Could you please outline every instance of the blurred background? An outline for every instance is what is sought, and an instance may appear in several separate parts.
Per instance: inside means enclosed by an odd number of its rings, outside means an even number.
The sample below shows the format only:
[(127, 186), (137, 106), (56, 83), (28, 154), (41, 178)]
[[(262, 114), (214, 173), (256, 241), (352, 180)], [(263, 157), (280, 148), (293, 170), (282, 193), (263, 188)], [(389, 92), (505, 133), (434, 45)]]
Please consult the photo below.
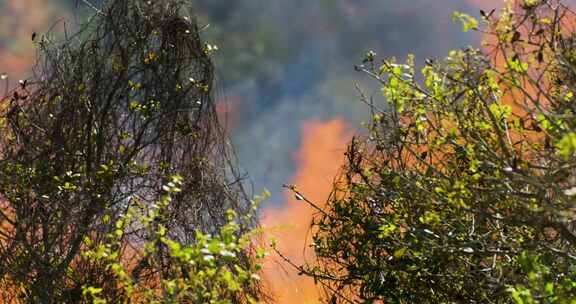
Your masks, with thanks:
[[(215, 54), (217, 69), (217, 97), (219, 113), (224, 120), (237, 154), (242, 171), (246, 173), (251, 192), (256, 195), (267, 188), (272, 194), (262, 213), (262, 223), (270, 227), (287, 225), (286, 229), (273, 235), (279, 239), (279, 249), (297, 264), (312, 257), (305, 246), (310, 220), (314, 212), (281, 188), (284, 183), (295, 183), (309, 198), (321, 203), (329, 194), (332, 181), (340, 166), (347, 141), (362, 129), (359, 124), (369, 118), (368, 108), (360, 102), (356, 86), (377, 102), (384, 103), (377, 84), (353, 68), (361, 62), (366, 51), (373, 50), (381, 57), (395, 56), (402, 61), (407, 53), (415, 54), (420, 65), (427, 58), (444, 57), (448, 50), (479, 44), (480, 37), (474, 33), (461, 33), (461, 26), (451, 22), (451, 13), (456, 10), (478, 16), (480, 7), (487, 11), (501, 4), (499, 0), (205, 0), (190, 0), (203, 30), (204, 39), (220, 48)], [(83, 0), (0, 0), (0, 71), (8, 74), (12, 85), (29, 75), (36, 57), (31, 38), (33, 31), (42, 34), (56, 24), (55, 31), (70, 30), (89, 12)], [(272, 257), (266, 266), (266, 277), (280, 303), (314, 303), (318, 292), (311, 281), (298, 276), (277, 257)], [(100, 1), (91, 0), (96, 7)]]
[[(349, 128), (356, 128), (361, 120), (367, 119), (367, 108), (360, 103), (355, 88), (356, 82), (369, 94), (379, 97), (375, 87), (365, 80), (363, 75), (354, 71), (353, 65), (361, 62), (364, 52), (373, 50), (382, 56), (403, 56), (410, 51), (422, 61), (427, 57), (441, 56), (449, 49), (465, 46), (475, 39), (473, 35), (461, 33), (458, 25), (451, 24), (450, 15), (453, 10), (476, 13), (476, 9), (469, 0), (318, 0), (314, 1), (302, 0), (191, 0), (202, 26), (205, 39), (220, 47), (214, 58), (218, 68), (217, 96), (243, 170), (249, 174), (255, 194), (266, 188), (272, 192), (272, 202), (282, 202), (281, 185), (292, 180), (297, 168), (294, 151), (300, 146), (304, 122), (311, 120), (324, 121), (337, 118), (347, 121)], [(13, 83), (28, 75), (36, 55), (30, 37), (33, 32), (43, 33), (56, 24), (56, 31), (61, 31), (64, 21), (71, 30), (86, 6), (79, 0), (0, 0), (0, 71), (8, 73)], [(91, 0), (98, 7), (100, 1)]]
[(408, 52), (413, 52), (423, 61), (426, 56), (441, 56), (447, 49), (469, 45), (473, 36), (461, 34), (459, 26), (451, 25), (450, 17), (452, 10), (471, 11), (472, 7), (464, 1), (410, 0), (297, 0), (281, 1), (259, 0), (196, 0), (201, 23), (207, 24), (206, 37), (221, 47), (216, 57), (222, 98), (226, 103), (229, 127), (242, 167), (249, 173), (256, 193), (265, 188), (272, 192), (272, 202), (282, 202), (280, 186), (293, 180), (298, 164), (294, 153), (301, 144), (306, 122), (312, 120), (323, 121), (338, 119), (345, 120), (350, 128), (355, 128), (368, 116), (367, 108), (360, 103), (355, 86), (358, 82), (368, 95), (380, 96), (374, 82), (367, 81), (361, 73), (355, 72), (353, 66), (360, 63), (366, 51), (372, 50), (383, 56), (397, 55), (403, 57)]

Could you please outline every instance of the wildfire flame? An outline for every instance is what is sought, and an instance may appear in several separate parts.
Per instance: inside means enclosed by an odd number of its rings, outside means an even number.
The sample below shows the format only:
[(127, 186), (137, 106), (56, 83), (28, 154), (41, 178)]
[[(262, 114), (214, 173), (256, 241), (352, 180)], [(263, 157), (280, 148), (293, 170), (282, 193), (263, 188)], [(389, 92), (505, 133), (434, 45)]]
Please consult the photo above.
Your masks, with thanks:
[[(302, 128), (303, 138), (301, 146), (296, 156), (297, 162), (301, 165), (294, 178), (294, 183), (297, 187), (307, 198), (322, 207), (332, 187), (333, 180), (344, 160), (345, 147), (353, 134), (342, 119), (335, 119), (326, 122), (312, 121), (303, 124)], [(277, 249), (292, 262), (299, 265), (314, 258), (312, 250), (305, 247), (309, 244), (311, 233), (309, 229), (315, 210), (292, 193), (287, 193), (286, 203), (279, 207), (269, 207), (263, 211), (263, 226), (270, 228), (268, 238), (272, 235), (278, 240)], [(281, 258), (271, 255), (264, 266), (264, 276), (278, 303), (317, 303), (320, 295), (319, 289), (314, 283), (312, 279), (305, 276), (299, 276), (296, 270), (287, 265)]]

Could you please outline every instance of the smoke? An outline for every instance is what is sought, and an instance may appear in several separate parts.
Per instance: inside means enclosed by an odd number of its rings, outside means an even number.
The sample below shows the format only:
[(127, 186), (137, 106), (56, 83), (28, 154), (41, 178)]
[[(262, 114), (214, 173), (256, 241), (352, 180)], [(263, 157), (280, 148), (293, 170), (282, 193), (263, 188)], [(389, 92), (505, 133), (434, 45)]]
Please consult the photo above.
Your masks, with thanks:
[(205, 32), (205, 38), (221, 47), (215, 58), (220, 84), (230, 103), (240, 102), (241, 106), (234, 109), (233, 117), (241, 117), (238, 127), (231, 130), (242, 167), (249, 173), (256, 193), (265, 188), (271, 190), (275, 202), (281, 202), (281, 185), (292, 179), (299, 165), (290, 157), (300, 142), (299, 128), (303, 122), (312, 119), (325, 120), (340, 116), (356, 126), (369, 115), (368, 111), (358, 100), (355, 82), (378, 102), (383, 102), (374, 81), (366, 81), (365, 77), (354, 71), (353, 65), (361, 62), (363, 54), (370, 49), (382, 56), (404, 57), (406, 53), (414, 53), (422, 61), (427, 57), (443, 56), (448, 49), (463, 47), (476, 40), (475, 36), (462, 34), (459, 27), (450, 21), (451, 12), (455, 10), (472, 12), (478, 10), (465, 1), (400, 0), (288, 1), (245, 0), (232, 2), (225, 0), (194, 0), (195, 11), (200, 17), (200, 22), (209, 26)]
[[(314, 202), (319, 206), (323, 206), (331, 189), (333, 180), (343, 162), (346, 143), (350, 140), (352, 133), (347, 124), (341, 119), (337, 118), (326, 122), (312, 120), (302, 124), (302, 144), (296, 155), (296, 160), (300, 165), (293, 182), (299, 190), (306, 194), (306, 198)], [(302, 251), (310, 241), (309, 225), (315, 213), (314, 209), (301, 200), (297, 199), (290, 194), (286, 194), (286, 204), (280, 207), (271, 207), (264, 210), (262, 222), (268, 229), (270, 236), (278, 239), (277, 249), (294, 263), (298, 265), (314, 258), (312, 249)], [(312, 279), (304, 276), (299, 276), (296, 270), (287, 265), (279, 257), (272, 255), (265, 266), (264, 277), (280, 303), (313, 303), (319, 298), (319, 292)]]

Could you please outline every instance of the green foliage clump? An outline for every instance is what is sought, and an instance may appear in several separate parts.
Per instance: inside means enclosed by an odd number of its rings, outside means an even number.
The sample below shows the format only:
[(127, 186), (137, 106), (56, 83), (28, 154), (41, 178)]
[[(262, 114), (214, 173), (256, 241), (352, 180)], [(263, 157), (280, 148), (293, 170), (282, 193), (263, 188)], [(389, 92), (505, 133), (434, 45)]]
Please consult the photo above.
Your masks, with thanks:
[[(89, 237), (84, 240), (85, 245), (91, 248), (83, 253), (83, 258), (94, 263), (101, 263), (107, 271), (112, 272), (112, 287), (110, 282), (103, 286), (86, 285), (82, 287), (83, 299), (95, 304), (112, 303), (203, 303), (220, 304), (243, 303), (257, 303), (257, 299), (245, 291), (256, 289), (260, 279), (258, 273), (261, 267), (258, 263), (265, 255), (261, 249), (253, 254), (254, 262), (247, 265), (243, 260), (246, 252), (252, 251), (252, 239), (255, 232), (241, 234), (241, 224), (251, 216), (239, 217), (232, 209), (228, 213), (228, 223), (221, 228), (218, 234), (213, 236), (198, 230), (195, 235), (196, 241), (188, 246), (173, 240), (166, 234), (167, 228), (159, 221), (164, 209), (168, 207), (174, 195), (181, 192), (182, 178), (176, 175), (171, 177), (170, 181), (164, 187), (165, 194), (158, 203), (143, 209), (132, 208), (115, 223), (115, 231), (107, 235), (107, 240), (96, 246)], [(137, 255), (138, 264), (126, 259), (123, 237), (135, 227), (140, 227), (151, 237), (141, 245), (145, 250)], [(160, 272), (145, 270), (144, 263), (153, 269), (161, 269), (168, 265), (167, 271)], [(253, 210), (257, 209), (255, 204)]]
[[(575, 58), (576, 34), (568, 24), (575, 14), (558, 1), (526, 1), (526, 3), (505, 7), (499, 14), (482, 12), (486, 42), (482, 50), (468, 48), (452, 51), (445, 60), (426, 60), (426, 65), (418, 75), (412, 56), (402, 63), (390, 58), (377, 63), (374, 52), (368, 53), (363, 65), (357, 67), (379, 82), (389, 106), (382, 108), (365, 98), (373, 113), (366, 140), (353, 140), (346, 153), (347, 162), (325, 209), (313, 223), (314, 233), (312, 245), (318, 258), (318, 263), (302, 267), (303, 271), (324, 285), (329, 303), (508, 303), (574, 303), (576, 298), (576, 189), (575, 152), (576, 110), (574, 95), (576, 79), (576, 62)], [(464, 24), (464, 30), (475, 29), (479, 23), (467, 15), (455, 14)]]

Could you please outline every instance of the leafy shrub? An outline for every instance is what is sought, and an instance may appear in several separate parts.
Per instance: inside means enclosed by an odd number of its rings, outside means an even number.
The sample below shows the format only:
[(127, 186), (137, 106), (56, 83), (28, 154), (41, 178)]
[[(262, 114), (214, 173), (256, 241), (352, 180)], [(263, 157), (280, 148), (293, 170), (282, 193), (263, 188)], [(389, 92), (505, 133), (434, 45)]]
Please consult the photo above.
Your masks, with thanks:
[[(574, 93), (576, 78), (574, 12), (557, 1), (520, 1), (505, 7), (500, 14), (481, 12), (486, 40), (482, 50), (471, 48), (451, 51), (445, 60), (426, 60), (426, 65), (419, 74), (411, 56), (403, 63), (390, 58), (377, 63), (375, 53), (370, 52), (358, 68), (380, 83), (388, 105), (381, 107), (364, 97), (373, 114), (366, 140), (354, 139), (346, 151), (347, 162), (324, 211), (313, 221), (314, 235), (312, 244), (319, 262), (301, 268), (325, 286), (327, 302), (358, 303), (498, 303), (574, 303), (576, 296), (574, 264), (576, 257), (575, 205), (576, 201), (576, 110)], [(480, 22), (459, 12), (455, 18), (464, 22), (466, 30), (478, 28)]]
[[(90, 249), (83, 253), (83, 258), (95, 263), (102, 263), (107, 271), (113, 273), (113, 280), (104, 286), (83, 286), (83, 297), (93, 303), (212, 303), (216, 304), (237, 303), (257, 303), (257, 299), (246, 290), (256, 290), (260, 278), (257, 273), (260, 269), (259, 261), (266, 255), (260, 248), (251, 257), (255, 260), (247, 266), (244, 260), (245, 253), (251, 251), (254, 233), (241, 234), (241, 223), (249, 222), (251, 215), (240, 217), (233, 211), (229, 211), (227, 224), (222, 227), (216, 236), (196, 231), (196, 241), (189, 245), (184, 245), (169, 238), (166, 233), (167, 229), (159, 220), (166, 209), (172, 201), (172, 197), (181, 191), (182, 177), (173, 175), (170, 182), (164, 186), (165, 194), (157, 204), (139, 210), (135, 208), (129, 209), (125, 215), (115, 223), (116, 230), (108, 235), (104, 243), (93, 245), (89, 237), (84, 242)], [(137, 251), (139, 263), (135, 265), (131, 260), (126, 260), (124, 235), (129, 235), (136, 226), (149, 236), (147, 241), (141, 245), (144, 250)], [(153, 269), (164, 269), (163, 263), (168, 265), (168, 271), (157, 272)], [(144, 271), (143, 263), (149, 265), (152, 270)], [(253, 209), (257, 210), (256, 202)], [(115, 286), (110, 289), (106, 286)]]

